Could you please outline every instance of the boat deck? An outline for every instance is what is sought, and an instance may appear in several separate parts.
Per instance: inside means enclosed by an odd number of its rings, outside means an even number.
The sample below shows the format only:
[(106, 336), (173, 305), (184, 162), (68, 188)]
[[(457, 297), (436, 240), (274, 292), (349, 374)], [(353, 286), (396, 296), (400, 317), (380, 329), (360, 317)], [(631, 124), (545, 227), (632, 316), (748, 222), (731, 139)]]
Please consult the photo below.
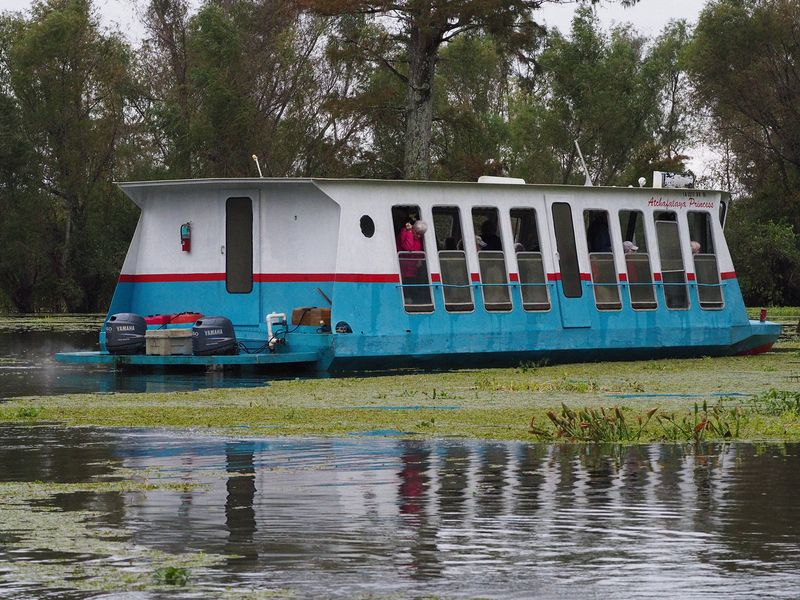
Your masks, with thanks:
[(60, 362), (71, 364), (92, 364), (105, 365), (117, 367), (126, 366), (239, 366), (315, 363), (319, 360), (318, 352), (295, 352), (225, 355), (200, 356), (196, 355), (116, 355), (105, 352), (88, 351), (86, 352), (76, 352), (58, 353), (55, 358)]

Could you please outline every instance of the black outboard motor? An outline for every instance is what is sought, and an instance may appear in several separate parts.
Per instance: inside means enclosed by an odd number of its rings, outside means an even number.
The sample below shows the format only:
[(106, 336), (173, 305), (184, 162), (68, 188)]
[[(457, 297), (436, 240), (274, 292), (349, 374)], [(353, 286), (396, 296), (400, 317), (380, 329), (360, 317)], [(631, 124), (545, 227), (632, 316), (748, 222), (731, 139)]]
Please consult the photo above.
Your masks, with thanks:
[(238, 346), (232, 323), (227, 317), (207, 317), (197, 320), (192, 328), (192, 346), (194, 355), (221, 355), (238, 354)]
[(130, 355), (135, 354), (144, 354), (146, 346), (146, 333), (147, 327), (145, 319), (139, 315), (131, 313), (118, 313), (110, 317), (106, 323), (106, 348), (112, 354)]

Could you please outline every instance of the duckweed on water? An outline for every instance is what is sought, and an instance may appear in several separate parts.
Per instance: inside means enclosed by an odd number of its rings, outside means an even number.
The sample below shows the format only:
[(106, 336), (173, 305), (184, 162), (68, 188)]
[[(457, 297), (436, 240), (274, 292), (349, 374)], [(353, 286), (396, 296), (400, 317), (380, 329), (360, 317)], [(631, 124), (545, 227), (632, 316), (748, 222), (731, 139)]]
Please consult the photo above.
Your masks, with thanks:
[[(86, 592), (140, 591), (154, 589), (171, 582), (155, 579), (152, 574), (164, 565), (188, 574), (190, 569), (208, 568), (226, 561), (226, 557), (188, 552), (174, 554), (143, 547), (133, 542), (133, 535), (123, 527), (116, 529), (96, 525), (102, 514), (89, 510), (61, 510), (55, 506), (54, 499), (59, 495), (87, 492), (124, 493), (144, 493), (157, 490), (185, 490), (199, 486), (177, 482), (154, 483), (147, 478), (126, 473), (131, 479), (115, 481), (94, 481), (82, 483), (28, 482), (0, 482), (0, 536), (4, 541), (4, 552), (14, 555), (13, 561), (0, 558), (0, 570), (13, 580), (45, 588), (67, 588)], [(30, 552), (37, 548), (33, 553), (47, 551), (48, 557), (32, 556), (27, 560), (19, 560), (19, 553)]]
[[(791, 333), (783, 337), (771, 353), (754, 356), (557, 365), (528, 365), (507, 369), (467, 370), (438, 373), (407, 373), (361, 377), (272, 381), (264, 388), (211, 389), (189, 392), (139, 394), (104, 394), (19, 398), (0, 403), (0, 421), (30, 424), (53, 422), (69, 426), (172, 427), (220, 431), (240, 435), (338, 435), (377, 431), (396, 431), (428, 437), (445, 436), (523, 440), (535, 439), (529, 430), (532, 417), (546, 421), (548, 411), (560, 411), (560, 407), (601, 409), (621, 406), (633, 420), (657, 406), (660, 415), (675, 414), (678, 420), (692, 413), (695, 404), (713, 404), (725, 396), (727, 407), (741, 406), (748, 416), (739, 429), (740, 439), (800, 439), (797, 413), (768, 409), (769, 401), (759, 402), (760, 410), (754, 410), (752, 399), (775, 393), (771, 404), (792, 402), (793, 394), (800, 393), (800, 337)], [(663, 439), (648, 426), (646, 439)]]

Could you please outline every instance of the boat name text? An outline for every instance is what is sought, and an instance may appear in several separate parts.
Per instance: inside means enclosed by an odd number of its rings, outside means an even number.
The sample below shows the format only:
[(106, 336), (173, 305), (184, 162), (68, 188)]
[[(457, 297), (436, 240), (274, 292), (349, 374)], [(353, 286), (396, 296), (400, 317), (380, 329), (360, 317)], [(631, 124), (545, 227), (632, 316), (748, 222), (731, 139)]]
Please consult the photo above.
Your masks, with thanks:
[(691, 197), (686, 200), (676, 200), (670, 199), (666, 200), (660, 197), (659, 198), (651, 197), (648, 203), (649, 207), (670, 208), (684, 209), (687, 208), (698, 208), (713, 209), (715, 206), (713, 201), (701, 201)]

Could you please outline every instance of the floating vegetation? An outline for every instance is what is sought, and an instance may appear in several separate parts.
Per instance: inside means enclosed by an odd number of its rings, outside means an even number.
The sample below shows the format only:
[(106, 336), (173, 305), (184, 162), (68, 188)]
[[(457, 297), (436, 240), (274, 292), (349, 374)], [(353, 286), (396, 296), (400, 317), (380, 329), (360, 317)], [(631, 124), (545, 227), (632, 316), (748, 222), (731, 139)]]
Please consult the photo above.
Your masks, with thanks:
[(18, 315), (0, 315), (0, 332), (8, 333), (28, 331), (75, 332), (98, 332), (103, 323), (105, 315), (99, 314), (22, 314)]
[(778, 390), (773, 388), (762, 394), (755, 396), (752, 400), (753, 405), (756, 409), (769, 415), (783, 415), (787, 413), (800, 416), (800, 391), (794, 391)]
[(161, 584), (177, 586), (184, 586), (188, 583), (189, 577), (189, 570), (184, 567), (167, 566), (157, 569), (154, 574), (156, 581)]
[[(187, 585), (189, 569), (210, 567), (223, 563), (227, 557), (190, 552), (173, 554), (141, 546), (133, 542), (134, 536), (125, 527), (115, 528), (98, 526), (101, 513), (91, 510), (65, 510), (58, 508), (55, 499), (66, 494), (99, 493), (144, 493), (169, 490), (182, 491), (205, 487), (201, 485), (177, 481), (154, 482), (129, 470), (124, 474), (132, 479), (111, 481), (107, 480), (76, 483), (36, 482), (0, 482), (0, 535), (8, 559), (0, 559), (0, 570), (10, 579), (43, 589), (69, 589), (90, 592), (118, 592), (145, 591), (165, 585)], [(154, 578), (152, 574), (162, 569), (162, 565), (169, 565), (164, 578)], [(27, 552), (34, 552), (27, 560), (21, 560)], [(110, 476), (120, 476), (121, 473), (112, 472)]]

